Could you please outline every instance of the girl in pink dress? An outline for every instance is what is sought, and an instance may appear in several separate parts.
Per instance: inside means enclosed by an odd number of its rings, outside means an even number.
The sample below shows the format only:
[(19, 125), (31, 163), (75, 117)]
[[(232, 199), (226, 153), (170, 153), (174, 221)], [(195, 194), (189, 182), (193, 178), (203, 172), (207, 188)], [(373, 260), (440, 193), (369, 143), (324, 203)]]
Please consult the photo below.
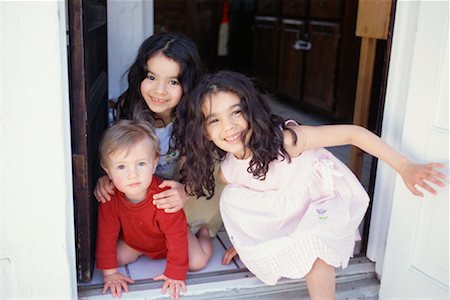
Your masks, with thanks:
[(189, 191), (198, 196), (212, 196), (215, 184), (213, 174), (215, 161), (221, 161), (221, 177), (227, 184), (220, 199), (220, 209), (226, 230), (234, 247), (228, 250), (223, 263), (229, 262), (237, 253), (248, 269), (266, 284), (274, 285), (280, 277), (295, 278), (305, 277), (311, 299), (335, 298), (335, 267), (346, 267), (353, 251), (357, 229), (366, 211), (369, 199), (363, 187), (347, 167), (323, 147), (351, 144), (385, 161), (401, 175), (406, 185), (414, 195), (423, 196), (417, 185), (435, 195), (430, 183), (442, 186), (445, 175), (435, 170), (443, 165), (434, 163), (424, 165), (415, 164), (386, 144), (377, 136), (362, 127), (350, 125), (307, 126), (284, 120), (272, 114), (265, 95), (258, 92), (249, 78), (241, 74), (228, 71), (220, 71), (203, 79), (180, 108), (187, 125), (180, 129), (185, 142), (183, 149), (186, 159), (182, 172)]

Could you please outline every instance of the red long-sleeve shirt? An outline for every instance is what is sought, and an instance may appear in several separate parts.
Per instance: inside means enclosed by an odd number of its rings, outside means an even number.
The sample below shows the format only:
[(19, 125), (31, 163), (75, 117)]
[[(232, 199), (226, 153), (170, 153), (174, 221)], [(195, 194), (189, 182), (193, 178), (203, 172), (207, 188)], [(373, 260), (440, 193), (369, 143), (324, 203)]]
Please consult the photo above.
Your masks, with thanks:
[(151, 184), (148, 189), (146, 199), (137, 204), (128, 201), (122, 192), (116, 191), (111, 200), (99, 205), (98, 214), (98, 223), (96, 257), (97, 269), (111, 269), (117, 267), (117, 241), (120, 235), (127, 245), (153, 259), (167, 258), (166, 268), (163, 274), (172, 279), (184, 280), (188, 269), (188, 254), (187, 221), (183, 210), (173, 213), (166, 213), (161, 209), (157, 209), (152, 202), (153, 195), (164, 190), (157, 187), (162, 182), (160, 178), (154, 176)]

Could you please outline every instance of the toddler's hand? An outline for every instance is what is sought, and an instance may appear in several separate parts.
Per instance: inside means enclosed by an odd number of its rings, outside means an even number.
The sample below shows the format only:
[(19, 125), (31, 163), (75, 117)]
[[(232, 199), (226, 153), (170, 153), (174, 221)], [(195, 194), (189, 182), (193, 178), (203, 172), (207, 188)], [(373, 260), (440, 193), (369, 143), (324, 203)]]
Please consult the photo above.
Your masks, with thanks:
[(153, 198), (154, 199), (153, 203), (160, 209), (164, 209), (165, 213), (174, 213), (182, 209), (185, 205), (189, 199), (184, 189), (184, 185), (176, 181), (172, 180), (164, 180), (159, 186), (159, 188), (163, 188), (170, 187), (170, 189), (164, 191), (154, 195)]
[(113, 195), (115, 186), (109, 178), (108, 176), (103, 176), (98, 179), (98, 180), (96, 185), (94, 189), (94, 195), (97, 200), (98, 201), (104, 203), (111, 200), (111, 196), (109, 195)]
[(443, 173), (435, 170), (435, 168), (443, 168), (444, 164), (434, 163), (425, 164), (425, 165), (408, 162), (403, 166), (399, 172), (408, 189), (415, 195), (423, 197), (423, 193), (416, 188), (416, 184), (417, 185), (433, 194), (437, 194), (436, 190), (432, 188), (429, 184), (430, 182), (437, 185), (441, 187), (446, 186), (442, 180), (446, 178), (446, 175)]
[(180, 292), (182, 289), (183, 293), (186, 293), (186, 286), (184, 281), (182, 280), (177, 280), (169, 278), (163, 274), (157, 276), (152, 279), (156, 281), (163, 280), (165, 281), (162, 287), (162, 294), (165, 294), (167, 289), (169, 289), (169, 291), (171, 299), (179, 299)]
[(232, 260), (237, 254), (237, 253), (234, 247), (230, 247), (232, 248), (227, 249), (224, 254), (222, 260), (222, 264), (226, 265), (230, 264)]
[(132, 283), (135, 281), (130, 278), (120, 273), (113, 273), (115, 274), (104, 275), (104, 285), (102, 291), (104, 295), (109, 288), (113, 297), (117, 297), (116, 296), (120, 298), (122, 294), (122, 287), (125, 292), (128, 292), (128, 283)]

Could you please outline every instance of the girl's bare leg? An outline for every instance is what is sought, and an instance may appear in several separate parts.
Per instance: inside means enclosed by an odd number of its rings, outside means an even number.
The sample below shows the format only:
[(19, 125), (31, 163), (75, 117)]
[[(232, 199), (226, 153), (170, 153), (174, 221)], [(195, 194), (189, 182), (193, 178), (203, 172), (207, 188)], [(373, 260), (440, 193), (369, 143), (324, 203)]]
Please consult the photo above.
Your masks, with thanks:
[(311, 299), (318, 299), (322, 300), (327, 299), (335, 299), (335, 271), (334, 267), (327, 264), (319, 258), (317, 258), (312, 267), (311, 270), (305, 277), (309, 294)]
[(212, 255), (212, 243), (208, 228), (204, 227), (201, 227), (198, 232), (196, 237), (192, 232), (188, 231), (189, 257), (189, 271), (197, 271), (202, 269), (206, 266), (210, 259)]
[(121, 239), (119, 239), (117, 245), (117, 257), (118, 265), (121, 266), (131, 263), (138, 259), (138, 258), (143, 254), (138, 251), (137, 251), (128, 245)]

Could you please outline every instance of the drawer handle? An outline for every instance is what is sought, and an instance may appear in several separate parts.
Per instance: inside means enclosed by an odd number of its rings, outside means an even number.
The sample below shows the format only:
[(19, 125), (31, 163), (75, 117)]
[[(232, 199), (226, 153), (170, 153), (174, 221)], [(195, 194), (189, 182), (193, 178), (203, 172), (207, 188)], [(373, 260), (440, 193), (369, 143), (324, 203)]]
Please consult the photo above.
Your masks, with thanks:
[(307, 51), (311, 49), (312, 48), (312, 44), (308, 41), (303, 40), (299, 39), (298, 39), (294, 42), (293, 47), (296, 50), (305, 50)]

